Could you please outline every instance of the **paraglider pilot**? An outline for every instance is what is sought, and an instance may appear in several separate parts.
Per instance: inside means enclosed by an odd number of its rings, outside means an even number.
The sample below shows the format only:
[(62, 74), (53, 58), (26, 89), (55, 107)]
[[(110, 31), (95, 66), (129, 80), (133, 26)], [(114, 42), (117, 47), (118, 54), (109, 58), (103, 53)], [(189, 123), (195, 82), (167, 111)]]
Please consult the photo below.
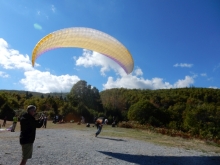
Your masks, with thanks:
[(95, 137), (97, 137), (100, 133), (102, 129), (104, 120), (105, 119), (101, 120), (97, 119), (96, 122), (97, 132), (95, 133)]

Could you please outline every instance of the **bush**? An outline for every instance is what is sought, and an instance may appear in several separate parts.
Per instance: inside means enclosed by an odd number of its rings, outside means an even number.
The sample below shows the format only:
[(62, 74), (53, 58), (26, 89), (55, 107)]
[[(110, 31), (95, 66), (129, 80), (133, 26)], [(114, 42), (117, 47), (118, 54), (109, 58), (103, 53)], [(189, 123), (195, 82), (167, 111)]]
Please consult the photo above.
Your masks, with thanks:
[(133, 128), (132, 124), (128, 122), (124, 121), (118, 123), (118, 127), (127, 128)]

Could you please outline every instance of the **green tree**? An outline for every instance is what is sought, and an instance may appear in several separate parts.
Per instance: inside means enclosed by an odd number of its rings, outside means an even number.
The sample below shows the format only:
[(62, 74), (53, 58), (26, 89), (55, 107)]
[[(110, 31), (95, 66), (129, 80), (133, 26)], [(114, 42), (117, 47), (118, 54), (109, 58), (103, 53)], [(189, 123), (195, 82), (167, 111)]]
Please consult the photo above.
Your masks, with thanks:
[(2, 118), (3, 119), (6, 115), (8, 120), (12, 120), (15, 114), (14, 110), (6, 103), (4, 104), (0, 107), (0, 118)]
[(153, 115), (153, 110), (154, 112), (155, 108), (153, 104), (146, 100), (142, 100), (137, 103), (131, 106), (128, 112), (128, 119), (131, 120), (137, 121), (141, 123), (142, 124), (144, 124), (148, 122), (149, 118)]
[(82, 104), (90, 109), (94, 109), (98, 111), (102, 112), (103, 110), (102, 104), (99, 92), (97, 88), (95, 87), (91, 88), (91, 85), (87, 85), (87, 82), (83, 80), (81, 80), (77, 82), (72, 88), (69, 95), (68, 94), (68, 99), (71, 103), (73, 106), (77, 106), (78, 104), (82, 105)]

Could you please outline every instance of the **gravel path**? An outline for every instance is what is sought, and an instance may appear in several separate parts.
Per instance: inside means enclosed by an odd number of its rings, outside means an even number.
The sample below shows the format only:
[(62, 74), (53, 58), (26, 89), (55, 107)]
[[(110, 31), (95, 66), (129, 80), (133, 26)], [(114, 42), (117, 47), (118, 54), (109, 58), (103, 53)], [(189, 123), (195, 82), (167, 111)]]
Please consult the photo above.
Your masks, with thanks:
[[(83, 165), (146, 165), (216, 165), (220, 164), (220, 155), (213, 153), (207, 153), (190, 150), (186, 150), (179, 148), (161, 146), (142, 141), (125, 138), (121, 138), (103, 137), (102, 132), (98, 138), (94, 137), (95, 129), (91, 129), (91, 131), (87, 131), (69, 130), (65, 129), (61, 130), (55, 129), (38, 129), (36, 139), (34, 145), (34, 153), (32, 159), (28, 160), (27, 165)], [(0, 132), (0, 165), (15, 165), (20, 163), (21, 157), (21, 147), (19, 143), (19, 132)]]

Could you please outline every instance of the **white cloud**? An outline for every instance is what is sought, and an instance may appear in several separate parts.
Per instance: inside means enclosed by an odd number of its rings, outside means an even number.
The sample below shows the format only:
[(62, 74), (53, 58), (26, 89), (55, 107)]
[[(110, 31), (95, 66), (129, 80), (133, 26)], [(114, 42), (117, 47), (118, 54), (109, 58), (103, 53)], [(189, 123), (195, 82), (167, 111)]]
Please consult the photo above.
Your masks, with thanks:
[(54, 5), (51, 5), (51, 9), (54, 13), (56, 10), (56, 9)]
[(0, 77), (7, 78), (10, 76), (4, 72), (0, 71)]
[(209, 88), (217, 89), (219, 88), (215, 86), (210, 86)]
[[(78, 76), (62, 75), (58, 76), (50, 74), (50, 72), (46, 71), (47, 72), (42, 72), (32, 67), (31, 62), (28, 55), (23, 55), (19, 53), (19, 51), (13, 49), (9, 49), (7, 43), (4, 39), (0, 38), (0, 66), (1, 66), (5, 69), (19, 69), (24, 70), (24, 74), (25, 78), (21, 79), (20, 82), (24, 87), (26, 90), (31, 91), (41, 92), (45, 93), (50, 92), (61, 92), (59, 91), (69, 92), (72, 87), (76, 82), (80, 80)], [(0, 77), (6, 77), (10, 76), (5, 73), (0, 71)], [(36, 65), (39, 66), (39, 64)]]
[(181, 80), (179, 80), (175, 83), (174, 83), (173, 87), (175, 88), (188, 87), (189, 85), (194, 83), (194, 78), (189, 76), (185, 76), (185, 79)]
[(200, 74), (202, 77), (206, 77), (208, 75), (206, 73), (202, 73)]
[(77, 57), (73, 57), (76, 61), (76, 65), (78, 66), (91, 67), (95, 66), (99, 66), (102, 68), (100, 69), (101, 75), (105, 76), (105, 72), (110, 70), (111, 69), (112, 69), (117, 72), (119, 72), (119, 70), (123, 71), (119, 65), (115, 62), (109, 58), (105, 56), (100, 54), (100, 53), (90, 51), (90, 50), (83, 49), (83, 55), (77, 59), (75, 58)]
[(213, 72), (217, 70), (219, 67), (220, 69), (220, 63), (214, 67)]
[(193, 78), (194, 78), (198, 77), (197, 73), (195, 73), (191, 71), (190, 70), (190, 75), (191, 73)]
[[(108, 77), (107, 83), (105, 84), (103, 84), (103, 89), (119, 88), (124, 87), (122, 88), (137, 89), (162, 89), (177, 88), (186, 87), (194, 83), (194, 78), (189, 76), (185, 76), (185, 79), (181, 80), (179, 80), (175, 83), (173, 85), (168, 82), (163, 82), (165, 81), (161, 78), (157, 78), (157, 77), (150, 79), (152, 80), (146, 79), (145, 79), (142, 77), (137, 77), (139, 76), (135, 73), (140, 72), (136, 69), (133, 73), (135, 74), (123, 75), (115, 80), (114, 79), (113, 77)], [(141, 69), (137, 69), (140, 70), (141, 72)]]
[(142, 76), (143, 74), (142, 70), (139, 68), (135, 70), (134, 73), (138, 76)]
[(157, 77), (151, 79), (151, 80), (142, 78), (143, 74), (143, 73), (141, 69), (139, 68), (135, 69), (131, 74), (127, 75), (123, 69), (115, 62), (107, 57), (104, 56), (96, 52), (94, 52), (84, 49), (83, 51), (83, 55), (77, 59), (75, 56), (73, 57), (76, 62), (76, 65), (79, 66), (90, 67), (97, 66), (101, 67), (100, 71), (101, 75), (105, 75), (105, 72), (111, 70), (111, 69), (115, 71), (118, 77), (114, 81), (114, 77), (108, 77), (106, 84), (103, 84), (103, 89), (118, 88), (122, 88), (120, 87), (134, 89), (132, 88), (147, 89), (158, 89), (177, 88), (186, 87), (194, 83), (194, 78), (196, 78), (196, 76), (195, 75), (191, 76), (186, 76), (184, 80), (179, 80), (175, 83), (173, 85), (168, 82), (163, 82), (165, 81), (161, 78), (157, 78)]
[(176, 63), (176, 64), (172, 66), (177, 67), (186, 67), (190, 68), (194, 65), (192, 64), (182, 63), (178, 64), (180, 63)]
[(33, 70), (31, 71), (27, 71), (24, 73), (25, 77), (25, 78), (20, 80), (20, 83), (24, 85), (25, 89), (29, 91), (35, 91), (44, 93), (55, 92), (61, 92), (61, 91), (65, 92), (69, 92), (73, 85), (80, 80), (79, 77), (76, 76), (64, 75), (59, 76), (53, 75), (49, 72), (42, 72), (38, 70)]
[(8, 46), (7, 42), (4, 39), (0, 38), (0, 66), (1, 66), (5, 69), (17, 69), (32, 70), (31, 62), (28, 55), (23, 55), (19, 53), (19, 51), (13, 49), (9, 49)]
[(76, 62), (77, 58), (76, 55), (75, 57), (74, 55), (73, 58)]
[(129, 75), (118, 78), (115, 81), (113, 77), (108, 77), (108, 80), (106, 84), (103, 84), (103, 89), (119, 88), (124, 87), (122, 88), (135, 89), (152, 89), (167, 88), (171, 88), (172, 86), (167, 82), (163, 82), (163, 79), (159, 78), (154, 78), (151, 80), (146, 79), (142, 78), (139, 78), (133, 75)]
[(42, 30), (42, 26), (36, 23), (34, 24), (34, 28), (38, 30)]
[[(36, 11), (36, 14), (37, 18), (41, 20), (47, 18), (45, 19), (49, 19), (48, 13), (47, 10), (41, 8), (41, 9)], [(34, 24), (34, 28), (38, 30), (42, 30), (43, 29), (42, 26), (36, 23)]]

